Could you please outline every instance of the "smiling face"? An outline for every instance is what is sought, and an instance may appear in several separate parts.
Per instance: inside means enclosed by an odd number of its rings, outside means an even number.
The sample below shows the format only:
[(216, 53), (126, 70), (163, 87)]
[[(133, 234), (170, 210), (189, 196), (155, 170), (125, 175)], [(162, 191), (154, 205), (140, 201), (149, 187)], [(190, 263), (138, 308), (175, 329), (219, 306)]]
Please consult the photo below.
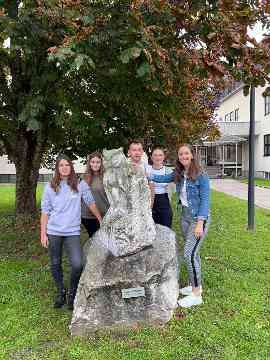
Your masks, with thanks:
[(188, 169), (190, 165), (193, 158), (193, 155), (189, 147), (185, 146), (181, 146), (178, 151), (178, 156), (179, 162), (183, 165), (185, 169)]
[(102, 162), (100, 158), (96, 156), (92, 158), (91, 158), (89, 162), (91, 170), (95, 173), (99, 172), (101, 168)]
[(61, 179), (64, 179), (68, 177), (71, 173), (71, 166), (69, 162), (67, 160), (63, 159), (59, 161), (58, 168)]
[(136, 164), (140, 163), (141, 160), (143, 155), (143, 149), (142, 144), (138, 143), (131, 143), (128, 152), (128, 154), (131, 160), (134, 164)]
[(152, 153), (152, 154), (151, 158), (153, 162), (153, 166), (156, 168), (160, 168), (164, 165), (163, 164), (165, 157), (164, 151), (161, 149), (156, 148)]

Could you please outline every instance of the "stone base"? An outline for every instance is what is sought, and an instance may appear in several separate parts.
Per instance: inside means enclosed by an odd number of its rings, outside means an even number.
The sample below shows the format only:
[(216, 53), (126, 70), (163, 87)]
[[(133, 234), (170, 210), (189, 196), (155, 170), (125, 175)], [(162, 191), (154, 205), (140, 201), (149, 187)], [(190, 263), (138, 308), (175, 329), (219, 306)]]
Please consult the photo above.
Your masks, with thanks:
[[(139, 326), (160, 326), (169, 321), (177, 304), (179, 292), (178, 278), (179, 274), (178, 255), (178, 248), (174, 232), (168, 228), (160, 225), (156, 225), (156, 237), (152, 246), (132, 255), (121, 257), (116, 257), (100, 244), (98, 231), (96, 234), (91, 245), (87, 244), (85, 248), (87, 251), (85, 268), (82, 274), (75, 301), (73, 314), (70, 328), (71, 334), (83, 336), (98, 330), (124, 328), (133, 328)], [(143, 288), (144, 296), (123, 298), (122, 289)], [(135, 295), (143, 295), (135, 291)]]

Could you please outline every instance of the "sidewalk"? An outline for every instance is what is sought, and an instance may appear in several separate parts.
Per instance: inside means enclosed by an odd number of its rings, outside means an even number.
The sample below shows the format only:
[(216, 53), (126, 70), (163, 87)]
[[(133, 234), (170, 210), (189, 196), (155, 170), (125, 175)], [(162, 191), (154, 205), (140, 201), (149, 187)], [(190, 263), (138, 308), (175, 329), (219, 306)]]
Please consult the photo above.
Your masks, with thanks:
[[(232, 179), (211, 179), (211, 188), (214, 190), (242, 199), (247, 200), (248, 198), (248, 185)], [(270, 210), (270, 189), (258, 187), (255, 187), (255, 204), (256, 206)]]

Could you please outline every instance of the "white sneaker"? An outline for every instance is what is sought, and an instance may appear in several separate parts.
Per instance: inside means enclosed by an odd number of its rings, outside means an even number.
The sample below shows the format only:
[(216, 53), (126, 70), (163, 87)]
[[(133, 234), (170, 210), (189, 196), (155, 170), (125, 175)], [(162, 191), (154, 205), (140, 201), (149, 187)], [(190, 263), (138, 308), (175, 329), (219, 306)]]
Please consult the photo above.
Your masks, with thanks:
[(188, 308), (193, 306), (202, 304), (203, 302), (202, 297), (201, 295), (197, 296), (192, 293), (192, 294), (187, 296), (184, 298), (179, 300), (178, 302), (178, 306), (185, 308)]
[(187, 286), (185, 287), (180, 289), (179, 293), (182, 295), (191, 295), (192, 293), (192, 286)]
[[(192, 294), (192, 286), (187, 286), (185, 287), (180, 289), (179, 293), (182, 295), (187, 296)], [(200, 287), (200, 294), (202, 294), (202, 287)]]

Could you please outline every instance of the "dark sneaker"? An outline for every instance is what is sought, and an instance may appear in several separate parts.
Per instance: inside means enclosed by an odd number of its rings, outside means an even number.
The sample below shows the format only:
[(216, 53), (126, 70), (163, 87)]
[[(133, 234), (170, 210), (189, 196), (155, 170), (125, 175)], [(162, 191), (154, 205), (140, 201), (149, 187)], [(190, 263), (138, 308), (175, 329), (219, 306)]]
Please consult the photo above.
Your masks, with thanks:
[(69, 310), (73, 310), (75, 297), (76, 295), (76, 290), (71, 289), (68, 291), (67, 298), (67, 306)]
[(66, 291), (64, 290), (65, 291), (58, 292), (58, 293), (55, 298), (54, 303), (54, 308), (62, 308), (63, 306), (66, 302)]

